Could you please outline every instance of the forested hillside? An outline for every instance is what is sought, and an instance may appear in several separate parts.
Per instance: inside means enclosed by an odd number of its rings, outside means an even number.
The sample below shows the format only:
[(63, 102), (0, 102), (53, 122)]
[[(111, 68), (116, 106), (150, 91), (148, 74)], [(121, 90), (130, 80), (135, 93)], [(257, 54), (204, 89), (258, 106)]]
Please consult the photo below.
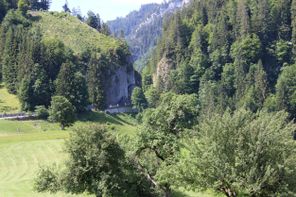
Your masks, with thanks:
[[(52, 96), (63, 96), (73, 104), (77, 112), (85, 111), (86, 107), (91, 105), (96, 109), (104, 109), (110, 104), (115, 105), (119, 103), (123, 100), (127, 102), (131, 93), (129, 89), (131, 85), (135, 85), (134, 71), (129, 57), (130, 55), (127, 45), (122, 41), (103, 34), (85, 24), (75, 17), (66, 12), (58, 13), (55, 12), (39, 11), (33, 7), (34, 1), (30, 2), (26, 1), (19, 1), (16, 7), (10, 7), (9, 1), (2, 5), (6, 5), (1, 9), (5, 8), (7, 13), (1, 22), (0, 59), (1, 73), (0, 78), (4, 83), (9, 92), (18, 95), (22, 105), (22, 110), (29, 111), (33, 111), (36, 106), (42, 106), (49, 107)], [(118, 94), (114, 94), (114, 89), (118, 88), (118, 83), (115, 78), (120, 78), (122, 91)]]
[(295, 178), (295, 146), (295, 140), (296, 96), (296, 0), (192, 0), (186, 7), (177, 12), (164, 22), (162, 36), (142, 73), (142, 88), (136, 88), (132, 96), (133, 103), (141, 112), (141, 127), (135, 156), (166, 196), (170, 196), (171, 189), (177, 187), (203, 191), (210, 188), (229, 197), (242, 196), (295, 196), (295, 182), (288, 181)]
[[(110, 27), (121, 39), (109, 37), (107, 25), (103, 28), (99, 16), (89, 11), (87, 20), (72, 16), (66, 2), (63, 13), (40, 11), (48, 9), (48, 0), (0, 0), (1, 19), (0, 57), (3, 85), (3, 92), (7, 90), (19, 98), (23, 110), (29, 111), (36, 110), (34, 118), (43, 120), (29, 121), (25, 127), (24, 121), (0, 121), (0, 137), (5, 143), (22, 138), (27, 131), (26, 140), (57, 139), (68, 137), (61, 166), (42, 166), (34, 179), (34, 190), (42, 195), (48, 192), (55, 196), (60, 193), (87, 194), (103, 197), (163, 197), (194, 196), (229, 197), (246, 196), (255, 197), (296, 196), (296, 190), (296, 55), (296, 0), (191, 0), (181, 9), (163, 18), (161, 8), (154, 4), (143, 6), (140, 12), (135, 12), (114, 22), (116, 27)], [(129, 46), (138, 58), (148, 53), (151, 47), (151, 53), (142, 73), (142, 85), (137, 87), (134, 70), (131, 64)], [(115, 103), (114, 109), (128, 105), (130, 100), (133, 107), (131, 115), (112, 115), (97, 111)], [(159, 31), (163, 33), (153, 50)], [(51, 159), (56, 155), (54, 150), (50, 145)], [(19, 105), (16, 101), (15, 106), (4, 104), (12, 110)], [(57, 122), (63, 131), (54, 136), (58, 127)], [(7, 184), (0, 182), (0, 193)], [(35, 168), (42, 156), (36, 156)], [(22, 125), (25, 132), (21, 133), (18, 125)], [(170, 2), (161, 5), (169, 9)], [(127, 37), (129, 47), (125, 43), (123, 37)], [(88, 105), (90, 111), (82, 114)], [(38, 142), (33, 147), (43, 147)], [(9, 162), (4, 161), (4, 167), (9, 166)], [(8, 152), (11, 146), (4, 146)], [(162, 30), (158, 29), (162, 23)], [(32, 181), (33, 170), (30, 175)]]
[(134, 67), (139, 71), (141, 71), (146, 63), (149, 56), (150, 56), (153, 49), (156, 45), (162, 33), (162, 25), (164, 20), (173, 13), (177, 10), (181, 8), (186, 4), (187, 0), (171, 0), (161, 3), (163, 4), (157, 4), (155, 3), (142, 5), (139, 11), (134, 11), (129, 14), (125, 17), (118, 18), (114, 20), (107, 23), (113, 35), (117, 37), (122, 39), (126, 39), (131, 51), (133, 59), (135, 62)]
[(227, 109), (233, 110), (244, 106), (254, 112), (264, 108), (269, 111), (284, 110), (288, 111), (292, 120), (296, 115), (295, 94), (295, 80), (296, 22), (295, 18), (296, 2), (289, 0), (238, 0), (208, 1), (202, 0), (200, 1), (192, 1), (188, 6), (171, 17), (164, 25), (164, 33), (144, 73), (143, 80), (144, 90), (152, 83), (158, 91), (163, 92), (172, 91), (179, 94), (198, 94), (202, 113), (209, 113), (216, 111), (222, 112)]

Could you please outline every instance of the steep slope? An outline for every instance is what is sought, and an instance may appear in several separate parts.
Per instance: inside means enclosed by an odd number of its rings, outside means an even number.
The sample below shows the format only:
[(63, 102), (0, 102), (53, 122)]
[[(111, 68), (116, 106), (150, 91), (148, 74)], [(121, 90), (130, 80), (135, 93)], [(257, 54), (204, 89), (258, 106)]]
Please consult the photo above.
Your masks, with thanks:
[(129, 14), (125, 17), (117, 19), (113, 21), (109, 21), (108, 24), (112, 33), (117, 37), (125, 37), (132, 53), (133, 60), (136, 62), (134, 66), (137, 70), (141, 71), (146, 62), (148, 57), (152, 50), (155, 46), (158, 40), (162, 33), (162, 26), (164, 18), (168, 17), (169, 15), (185, 5), (189, 0), (172, 0), (161, 4), (148, 4), (141, 7), (139, 11), (134, 11)]
[[(131, 63), (129, 50), (127, 45), (124, 41), (108, 36), (104, 35), (67, 13), (30, 11), (27, 15), (23, 15), (19, 12), (15, 11), (10, 11), (6, 16), (2, 24), (3, 25), (0, 50), (6, 53), (0, 58), (3, 68), (3, 75), (4, 83), (10, 93), (17, 94), (22, 104), (22, 110), (34, 110), (35, 106), (40, 105), (49, 106), (52, 95), (59, 95), (64, 96), (68, 99), (81, 111), (88, 105), (88, 101), (97, 109), (103, 109), (108, 106), (113, 105), (129, 103), (131, 91), (135, 84), (134, 70)], [(39, 91), (34, 87), (39, 87)]]
[(52, 38), (57, 38), (62, 41), (66, 46), (70, 48), (76, 53), (80, 53), (87, 49), (92, 48), (100, 49), (101, 51), (106, 52), (112, 50), (116, 51), (116, 49), (125, 44), (119, 40), (113, 38), (100, 33), (96, 30), (90, 27), (86, 24), (80, 21), (76, 18), (66, 13), (48, 12), (32, 12), (32, 15), (37, 17), (36, 18), (34, 25), (40, 27), (44, 37), (47, 38), (54, 37)]
[(91, 49), (96, 49), (100, 51), (110, 58), (108, 61), (108, 65), (109, 69), (106, 73), (104, 84), (105, 86), (105, 90), (106, 106), (129, 103), (129, 99), (131, 94), (131, 90), (135, 83), (134, 71), (130, 63), (129, 52), (125, 45), (125, 43), (118, 39), (113, 38), (100, 33), (96, 30), (90, 27), (76, 18), (65, 13), (45, 12), (36, 12), (32, 14), (40, 18), (35, 22), (35, 26), (40, 28), (46, 38), (53, 37), (63, 41), (64, 44), (75, 52), (79, 54)]
[(231, 0), (220, 1), (212, 0), (196, 0), (172, 16), (164, 25), (164, 32), (143, 75), (143, 87), (150, 86), (153, 78), (154, 87), (161, 92), (172, 91), (179, 94), (198, 94), (202, 111), (209, 113), (213, 111), (221, 111), (243, 107), (247, 108), (255, 112), (265, 107), (270, 111), (278, 109), (284, 109), (288, 111), (291, 117), (295, 117), (296, 105), (292, 95), (296, 95), (296, 90), (294, 85), (295, 77), (294, 69), (296, 49), (296, 23), (294, 10), (296, 5), (288, 1), (258, 1), (254, 0), (246, 1), (241, 0), (236, 2)]

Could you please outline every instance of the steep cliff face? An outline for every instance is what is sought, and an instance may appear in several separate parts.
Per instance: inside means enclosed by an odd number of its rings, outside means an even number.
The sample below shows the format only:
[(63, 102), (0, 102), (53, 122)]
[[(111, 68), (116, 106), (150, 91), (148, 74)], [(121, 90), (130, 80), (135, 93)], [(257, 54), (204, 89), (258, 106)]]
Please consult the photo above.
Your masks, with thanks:
[(118, 105), (123, 106), (128, 105), (130, 104), (130, 100), (131, 94), (133, 89), (136, 84), (135, 76), (135, 72), (133, 68), (130, 66), (122, 66), (113, 71), (110, 71), (106, 81), (105, 89), (106, 105), (109, 107)]

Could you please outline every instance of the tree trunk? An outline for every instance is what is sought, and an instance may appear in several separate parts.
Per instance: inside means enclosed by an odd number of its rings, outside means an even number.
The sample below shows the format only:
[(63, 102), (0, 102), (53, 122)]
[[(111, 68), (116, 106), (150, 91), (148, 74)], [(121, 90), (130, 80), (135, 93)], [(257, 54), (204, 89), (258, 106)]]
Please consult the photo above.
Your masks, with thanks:
[(172, 197), (172, 192), (169, 186), (167, 184), (166, 187), (165, 185), (163, 189), (164, 191), (164, 197)]
[(220, 190), (222, 190), (224, 194), (228, 197), (236, 197), (237, 196), (235, 191), (230, 190), (232, 189), (227, 188), (223, 188)]

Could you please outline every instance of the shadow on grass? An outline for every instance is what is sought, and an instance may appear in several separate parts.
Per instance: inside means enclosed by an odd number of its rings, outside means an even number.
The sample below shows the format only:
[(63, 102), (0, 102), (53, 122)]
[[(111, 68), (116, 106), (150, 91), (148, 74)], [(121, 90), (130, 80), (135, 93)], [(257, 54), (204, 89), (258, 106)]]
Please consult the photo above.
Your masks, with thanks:
[(108, 123), (118, 125), (123, 125), (125, 124), (132, 125), (132, 124), (121, 118), (117, 116), (114, 116), (110, 115), (100, 112), (88, 112), (78, 115), (78, 120), (84, 122), (94, 122), (104, 124)]
[(123, 119), (119, 116), (115, 115), (116, 116), (111, 116), (114, 118), (121, 122), (122, 122), (128, 125), (134, 125), (134, 124), (128, 121)]
[(171, 196), (176, 197), (187, 197), (189, 196), (180, 191), (173, 191), (173, 195)]

